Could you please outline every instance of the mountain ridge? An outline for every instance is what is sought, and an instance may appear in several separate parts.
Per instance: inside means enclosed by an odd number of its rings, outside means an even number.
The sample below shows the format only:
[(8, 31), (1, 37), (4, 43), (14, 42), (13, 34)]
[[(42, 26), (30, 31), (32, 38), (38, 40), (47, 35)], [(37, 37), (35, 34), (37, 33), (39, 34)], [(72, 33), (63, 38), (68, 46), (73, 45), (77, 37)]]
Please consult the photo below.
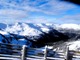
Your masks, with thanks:
[[(16, 41), (18, 45), (19, 40), (24, 40), (25, 42), (24, 44), (23, 42), (20, 44), (24, 45), (25, 44), (29, 45), (29, 48), (32, 44), (33, 47), (41, 47), (46, 45), (47, 44), (52, 42), (52, 43), (56, 42), (63, 41), (63, 43), (70, 40), (70, 41), (73, 40), (74, 41), (80, 38), (80, 33), (79, 35), (80, 30), (79, 27), (80, 25), (78, 24), (53, 24), (47, 23), (43, 24), (45, 23), (40, 24), (42, 23), (38, 24), (29, 23), (25, 23), (17, 22), (19, 23), (11, 24), (3, 24), (7, 26), (4, 28), (4, 27), (0, 30), (0, 34), (2, 34), (1, 37), (3, 35), (7, 38), (11, 38), (12, 39), (10, 43), (13, 43), (13, 45), (15, 40)], [(7, 34), (8, 36), (9, 37), (6, 36)], [(1, 38), (0, 41), (2, 41)], [(4, 40), (6, 41), (5, 38)], [(77, 29), (76, 27), (77, 25)], [(13, 39), (14, 41), (12, 41)]]

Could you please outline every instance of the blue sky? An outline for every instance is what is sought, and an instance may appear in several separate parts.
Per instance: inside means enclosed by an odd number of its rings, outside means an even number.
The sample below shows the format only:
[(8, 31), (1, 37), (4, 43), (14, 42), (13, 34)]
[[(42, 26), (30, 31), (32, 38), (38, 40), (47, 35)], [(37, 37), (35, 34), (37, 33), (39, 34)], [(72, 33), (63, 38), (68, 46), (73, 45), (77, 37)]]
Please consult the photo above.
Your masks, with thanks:
[(0, 0), (0, 22), (9, 23), (21, 22), (36, 23), (56, 23), (60, 24), (65, 23), (75, 23), (80, 24), (80, 6), (67, 2), (56, 0)]

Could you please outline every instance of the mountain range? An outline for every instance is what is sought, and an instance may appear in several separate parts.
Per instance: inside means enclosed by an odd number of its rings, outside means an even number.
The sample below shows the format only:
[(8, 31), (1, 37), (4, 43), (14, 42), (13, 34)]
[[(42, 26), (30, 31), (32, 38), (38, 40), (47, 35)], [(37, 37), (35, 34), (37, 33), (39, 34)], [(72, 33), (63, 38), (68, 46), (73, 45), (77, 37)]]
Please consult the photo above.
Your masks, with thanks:
[(72, 44), (73, 41), (79, 41), (80, 37), (80, 25), (78, 24), (59, 24), (45, 23), (46, 24), (42, 23), (38, 24), (30, 23), (25, 23), (20, 22), (12, 24), (0, 23), (0, 43), (8, 43), (13, 44), (24, 45), (28, 45), (28, 47), (42, 47), (46, 45), (53, 45), (51, 44), (55, 45), (59, 45), (64, 43), (67, 42), (65, 45), (70, 43), (69, 42)]

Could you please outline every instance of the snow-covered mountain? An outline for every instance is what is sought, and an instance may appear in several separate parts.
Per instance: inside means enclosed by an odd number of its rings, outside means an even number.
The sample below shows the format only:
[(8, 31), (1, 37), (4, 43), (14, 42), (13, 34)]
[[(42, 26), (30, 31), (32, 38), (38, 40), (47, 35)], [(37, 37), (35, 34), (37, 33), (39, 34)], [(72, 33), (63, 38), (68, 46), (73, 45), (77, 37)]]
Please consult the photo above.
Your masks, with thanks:
[(35, 47), (38, 46), (40, 47), (46, 45), (44, 44), (53, 43), (57, 42), (57, 43), (61, 41), (61, 42), (64, 41), (62, 42), (72, 41), (79, 40), (80, 36), (80, 25), (78, 24), (49, 24), (51, 23), (42, 24), (44, 23), (40, 24), (42, 23), (38, 24), (29, 23), (25, 23), (17, 22), (19, 23), (11, 24), (0, 23), (0, 42), (3, 43), (1, 42), (5, 43), (18, 44), (22, 45), (26, 44), (26, 45)]
[(6, 24), (2, 23), (0, 23), (0, 29), (4, 29), (8, 26)]
[(63, 24), (56, 26), (59, 28), (65, 29), (69, 29), (80, 30), (80, 24)]

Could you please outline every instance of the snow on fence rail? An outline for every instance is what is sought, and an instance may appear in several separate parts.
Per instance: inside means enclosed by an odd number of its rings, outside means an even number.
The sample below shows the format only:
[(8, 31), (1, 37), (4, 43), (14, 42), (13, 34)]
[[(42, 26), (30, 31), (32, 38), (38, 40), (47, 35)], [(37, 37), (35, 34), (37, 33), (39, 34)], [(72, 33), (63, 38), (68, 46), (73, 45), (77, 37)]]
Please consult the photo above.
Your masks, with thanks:
[[(76, 52), (74, 51), (75, 54), (72, 54), (72, 51), (69, 51), (69, 47), (67, 47), (65, 52), (57, 52), (57, 54), (61, 54), (59, 57), (55, 57), (53, 56), (51, 57), (51, 56), (47, 56), (48, 55), (48, 51), (49, 50), (47, 46), (45, 48), (44, 51), (38, 54), (34, 54), (34, 52), (32, 52), (37, 50), (37, 48), (29, 48), (26, 45), (20, 46), (20, 45), (14, 45), (14, 44), (5, 44), (5, 43), (0, 43), (0, 51), (1, 49), (4, 49), (5, 52), (7, 47), (4, 46), (8, 46), (9, 49), (9, 52), (8, 52), (9, 54), (6, 53), (0, 52), (0, 60), (2, 57), (17, 58), (21, 60), (30, 60), (31, 59), (32, 60), (32, 59), (35, 59), (36, 60), (38, 59), (39, 60), (40, 59), (40, 60), (48, 60), (49, 59), (49, 60), (72, 60), (72, 58), (79, 57), (80, 56), (79, 54), (80, 54), (80, 52), (79, 51), (77, 52), (77, 51)], [(18, 52), (16, 54), (11, 52)], [(14, 47), (14, 48), (9, 48), (9, 47)], [(17, 49), (16, 47), (18, 47)], [(63, 56), (61, 57), (61, 55)], [(15, 46), (15, 47), (14, 47)], [(15, 48), (15, 49), (14, 48)], [(11, 50), (10, 50), (11, 49)], [(12, 49), (13, 49), (13, 50)], [(53, 54), (54, 55), (54, 54)], [(63, 54), (63, 55), (62, 55)]]

